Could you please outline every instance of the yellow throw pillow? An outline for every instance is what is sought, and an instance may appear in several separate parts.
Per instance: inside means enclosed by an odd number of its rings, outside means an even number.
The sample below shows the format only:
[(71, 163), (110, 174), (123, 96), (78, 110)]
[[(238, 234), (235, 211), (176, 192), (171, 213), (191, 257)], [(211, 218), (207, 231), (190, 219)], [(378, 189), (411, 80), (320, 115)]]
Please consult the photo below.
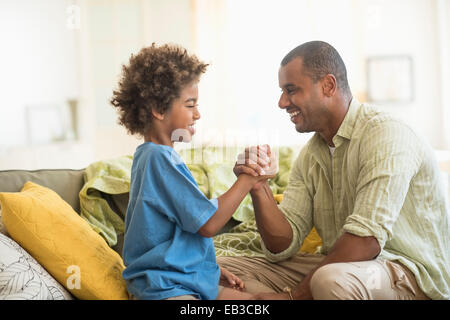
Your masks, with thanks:
[[(305, 239), (299, 251), (314, 254), (318, 248), (318, 247), (322, 245), (322, 241), (315, 228), (314, 227)], [(276, 194), (275, 193), (274, 198), (278, 204), (281, 203), (281, 202), (283, 198), (283, 194)]]
[(0, 201), (2, 209), (2, 220), (11, 237), (17, 242), (29, 253), (60, 283), (79, 299), (100, 300), (128, 299), (128, 294), (122, 272), (125, 268), (122, 259), (119, 254), (110, 248), (104, 239), (91, 228), (89, 224), (74, 211), (71, 206), (62, 199), (54, 191), (31, 182), (27, 182), (19, 193), (0, 193)]
[(305, 239), (300, 249), (298, 250), (301, 252), (305, 252), (313, 254), (317, 252), (318, 247), (322, 245), (322, 241), (315, 228), (313, 226), (313, 228)]

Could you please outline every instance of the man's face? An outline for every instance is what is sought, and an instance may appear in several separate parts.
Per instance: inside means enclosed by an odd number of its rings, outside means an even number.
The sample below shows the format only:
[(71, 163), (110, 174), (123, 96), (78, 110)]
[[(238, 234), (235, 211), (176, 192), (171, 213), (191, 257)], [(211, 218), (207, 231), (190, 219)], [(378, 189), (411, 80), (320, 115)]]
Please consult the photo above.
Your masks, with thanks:
[(302, 133), (305, 132), (319, 131), (326, 121), (326, 110), (323, 100), (323, 93), (321, 80), (314, 84), (312, 79), (303, 71), (303, 60), (300, 58), (295, 58), (287, 64), (279, 68), (279, 85), (282, 90), (278, 105), (281, 109), (285, 109), (289, 115), (291, 120), (295, 125), (297, 131)]

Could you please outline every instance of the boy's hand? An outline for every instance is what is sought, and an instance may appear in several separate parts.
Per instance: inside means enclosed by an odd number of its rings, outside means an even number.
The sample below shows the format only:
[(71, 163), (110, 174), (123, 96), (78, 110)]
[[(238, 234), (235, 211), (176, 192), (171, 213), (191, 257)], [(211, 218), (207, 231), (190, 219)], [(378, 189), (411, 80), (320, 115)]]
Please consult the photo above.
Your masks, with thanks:
[(220, 267), (221, 272), (220, 279), (220, 284), (226, 287), (230, 287), (241, 291), (244, 289), (245, 285), (243, 281), (235, 275), (226, 269), (222, 267)]

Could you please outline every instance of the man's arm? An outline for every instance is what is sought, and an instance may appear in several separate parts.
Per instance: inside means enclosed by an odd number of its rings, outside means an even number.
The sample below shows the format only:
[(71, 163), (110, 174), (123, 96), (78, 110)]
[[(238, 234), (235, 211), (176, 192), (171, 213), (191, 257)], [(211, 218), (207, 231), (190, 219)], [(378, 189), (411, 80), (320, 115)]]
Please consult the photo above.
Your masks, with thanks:
[[(292, 168), (290, 174), (289, 183), (284, 193), (283, 203), (279, 206), (277, 205), (267, 181), (262, 181), (255, 184), (250, 192), (253, 204), (257, 226), (263, 242), (267, 258), (272, 261), (282, 260), (297, 252), (301, 245), (300, 241), (305, 237), (312, 227), (312, 202), (308, 191), (305, 186), (299, 167), (299, 161), (303, 158), (299, 156)], [(233, 170), (236, 176), (245, 173), (252, 175), (257, 175), (263, 169), (271, 174), (276, 174), (278, 171), (278, 161), (277, 152), (271, 152), (269, 145), (247, 148), (244, 153), (239, 155), (238, 160)]]
[(312, 270), (295, 288), (292, 293), (293, 299), (300, 300), (313, 299), (310, 288), (310, 281), (315, 271), (322, 266), (332, 263), (358, 261), (363, 261), (372, 260), (377, 257), (381, 250), (380, 246), (376, 238), (371, 236), (367, 237), (362, 237), (354, 235), (350, 233), (344, 233), (336, 242), (328, 254), (315, 269)]
[(283, 251), (289, 247), (293, 239), (293, 233), (290, 225), (284, 215), (279, 209), (273, 196), (272, 191), (266, 181), (259, 189), (253, 190), (250, 193), (252, 199), (257, 227), (263, 241), (267, 249), (273, 253), (278, 253)]
[[(253, 205), (257, 227), (263, 241), (267, 249), (273, 253), (278, 253), (283, 251), (290, 246), (293, 238), (292, 228), (286, 219), (283, 213), (279, 210), (268, 183), (267, 178), (257, 183), (251, 188), (250, 193)], [(238, 160), (233, 170), (237, 177), (243, 174), (246, 174), (255, 176), (264, 174), (266, 170), (274, 176), (278, 170), (278, 160), (276, 154), (272, 152), (267, 144), (262, 146), (258, 146), (246, 148), (245, 153), (239, 154)]]
[[(336, 242), (326, 257), (293, 289), (291, 293), (294, 300), (311, 300), (313, 297), (310, 288), (310, 281), (316, 270), (325, 265), (333, 263), (357, 261), (365, 261), (375, 259), (380, 252), (381, 249), (376, 238), (371, 236), (367, 237), (361, 237), (348, 233), (344, 233)], [(282, 292), (284, 293), (261, 293), (254, 296), (253, 299), (258, 300), (274, 300), (281, 299), (286, 300), (290, 299), (290, 294)]]

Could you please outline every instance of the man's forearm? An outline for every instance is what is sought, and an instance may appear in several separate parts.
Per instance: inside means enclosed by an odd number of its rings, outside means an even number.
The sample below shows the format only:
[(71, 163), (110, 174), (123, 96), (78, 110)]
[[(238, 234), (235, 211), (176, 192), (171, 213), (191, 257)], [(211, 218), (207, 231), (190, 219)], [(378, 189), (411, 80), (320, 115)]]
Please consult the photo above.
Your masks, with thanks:
[(292, 241), (293, 233), (290, 225), (284, 216), (284, 214), (279, 210), (273, 197), (272, 192), (267, 182), (261, 188), (256, 191), (252, 191), (250, 192), (253, 204), (255, 214), (255, 218), (258, 230), (265, 245), (268, 250), (274, 253), (278, 253), (288, 248)]

